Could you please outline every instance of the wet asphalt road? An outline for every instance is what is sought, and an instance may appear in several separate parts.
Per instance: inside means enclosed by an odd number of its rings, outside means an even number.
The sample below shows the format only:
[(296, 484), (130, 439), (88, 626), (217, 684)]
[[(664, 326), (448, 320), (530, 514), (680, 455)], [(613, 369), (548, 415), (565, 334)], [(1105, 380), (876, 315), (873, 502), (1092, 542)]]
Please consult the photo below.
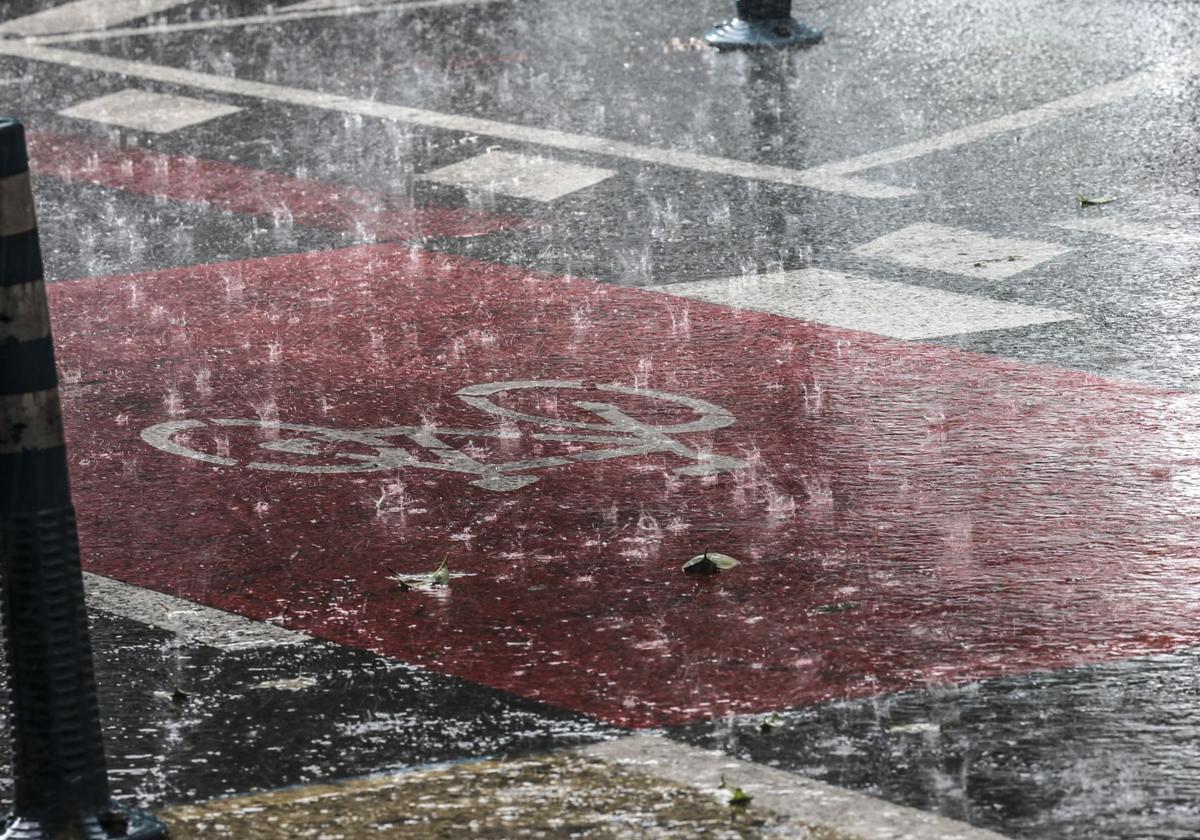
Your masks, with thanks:
[[(930, 337), (929, 343), (1011, 360), (1190, 392), (1200, 383), (1195, 293), (1200, 231), (1200, 11), (1190, 2), (881, 2), (797, 3), (796, 14), (827, 33), (821, 46), (787, 53), (723, 56), (688, 43), (729, 10), (720, 2), (502, 2), (455, 7), (381, 10), (264, 24), (173, 30), (172, 25), (263, 13), (260, 4), (191, 2), (122, 25), (165, 24), (164, 33), (76, 40), (55, 48), (188, 71), (800, 171), (940, 136), (1147, 73), (1157, 75), (1142, 92), (853, 173), (855, 178), (912, 192), (886, 200), (491, 136), (483, 132), (357, 115), (333, 108), (135, 77), (0, 54), (2, 109), (34, 132), (83, 138), (88, 143), (232, 165), (522, 221), (477, 237), (419, 233), (404, 239), (427, 250), (622, 286), (647, 287), (814, 268), (1075, 314), (1072, 320)], [(1200, 834), (1200, 757), (1195, 746), (1200, 685), (1195, 651), (1180, 643), (1172, 651), (1096, 665), (958, 683), (669, 727), (668, 734), (1019, 837), (1184, 838)], [(94, 630), (114, 787), (121, 797), (151, 806), (459, 758), (520, 754), (602, 737), (615, 729), (602, 719), (327, 641), (288, 651), (218, 651), (97, 611)], [(295, 207), (239, 211), (92, 180), (84, 171), (35, 181), (47, 279), (60, 282), (348, 247), (394, 236), (301, 219)], [(1060, 247), (1013, 276), (903, 264), (863, 245), (921, 223)], [(546, 202), (439, 183), (423, 175), (492, 149), (609, 170), (608, 178)], [(61, 110), (128, 87), (222, 102), (241, 111), (164, 134), (61, 115)], [(1154, 227), (1158, 242), (1069, 227), (1099, 220)], [(46, 4), (8, 1), (0, 17), (17, 20)], [(1079, 195), (1117, 199), (1101, 206), (1080, 207)]]

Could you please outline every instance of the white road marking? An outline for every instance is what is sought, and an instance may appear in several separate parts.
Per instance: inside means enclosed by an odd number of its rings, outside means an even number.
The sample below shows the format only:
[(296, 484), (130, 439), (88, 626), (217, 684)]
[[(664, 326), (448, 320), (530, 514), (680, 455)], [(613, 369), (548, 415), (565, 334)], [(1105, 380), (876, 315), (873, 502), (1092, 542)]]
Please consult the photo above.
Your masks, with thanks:
[(96, 0), (73, 0), (64, 4), (0, 24), (0, 32), (31, 36), (91, 29), (103, 29), (183, 5), (191, 0)]
[(409, 11), (429, 8), (489, 4), (499, 0), (385, 0), (378, 3), (325, 4), (325, 8), (304, 8), (290, 7), (263, 14), (122, 28), (93, 32), (72, 32), (67, 34), (28, 38), (26, 42), (41, 44), (57, 44), (139, 36), (150, 36), (182, 32), (273, 25), (291, 21), (343, 17), (388, 11)]
[(1168, 83), (1200, 74), (1200, 49), (1194, 49), (1145, 71), (1031, 108), (996, 117), (979, 123), (888, 149), (812, 168), (805, 171), (833, 176), (853, 175), (874, 168), (899, 163), (940, 151), (946, 151), (1008, 132), (1029, 128), (1059, 119), (1075, 113), (1115, 103), (1156, 89)]
[(307, 11), (329, 9), (355, 9), (361, 11), (367, 11), (376, 9), (381, 6), (404, 6), (431, 7), (480, 3), (483, 0), (402, 0), (398, 2), (394, 0), (300, 0), (302, 1), (286, 5), (280, 10), (286, 13), (298, 11)]
[(1193, 229), (1188, 231), (1112, 216), (1098, 216), (1093, 218), (1081, 217), (1076, 219), (1054, 223), (1056, 227), (1090, 233), (1096, 233), (1124, 239), (1166, 246), (1191, 248), (1200, 246), (1200, 232), (1195, 231), (1193, 219)]
[(425, 180), (471, 190), (493, 192), (514, 197), (549, 202), (599, 183), (617, 174), (612, 170), (500, 151), (492, 151), (432, 171), (421, 176)]
[(928, 812), (900, 805), (759, 764), (735, 759), (722, 752), (702, 750), (655, 735), (636, 735), (577, 748), (577, 752), (621, 767), (626, 770), (694, 788), (711, 790), (717, 796), (727, 793), (718, 789), (722, 779), (753, 797), (751, 809), (761, 809), (790, 818), (803, 825), (862, 840), (1004, 840), (1002, 835)]
[(316, 91), (222, 76), (9, 40), (0, 42), (0, 54), (87, 70), (105, 72), (271, 101), (466, 133), (714, 174), (802, 187), (863, 198), (882, 199), (916, 195), (915, 189), (852, 179), (848, 175), (950, 149), (1013, 130), (1039, 125), (1084, 110), (1110, 104), (1154, 89), (1167, 82), (1200, 73), (1200, 48), (1146, 71), (1032, 108), (894, 148), (801, 170), (683, 151), (644, 146), (622, 141), (389, 104)]
[(889, 198), (912, 194), (911, 190), (850, 179), (675, 150), (655, 148), (608, 139), (383, 103), (328, 93), (223, 76), (28, 43), (0, 40), (0, 54), (92, 71), (107, 72), (135, 78), (185, 86), (213, 92), (344, 113), (568, 150), (734, 177), (792, 185), (869, 198)]
[[(664, 401), (691, 408), (698, 416), (690, 422), (658, 426), (638, 422), (612, 403), (580, 400), (573, 405), (591, 412), (604, 423), (574, 421), (519, 412), (493, 403), (488, 397), (508, 390), (585, 390), (580, 381), (536, 380), (485, 383), (462, 388), (455, 394), (469, 406), (509, 421), (536, 424), (551, 432), (528, 434), (531, 440), (602, 444), (606, 448), (588, 449), (552, 456), (497, 463), (481, 463), (465, 451), (452, 447), (442, 438), (457, 437), (514, 439), (522, 436), (518, 431), (501, 428), (454, 428), (425, 425), (343, 430), (273, 421), (215, 418), (208, 422), (223, 429), (251, 428), (272, 433), (272, 439), (257, 445), (259, 450), (312, 458), (320, 463), (252, 461), (243, 465), (248, 469), (321, 475), (407, 469), (427, 469), (476, 475), (471, 485), (500, 493), (517, 490), (540, 480), (530, 470), (669, 452), (693, 463), (673, 469), (676, 475), (705, 476), (747, 468), (745, 460), (687, 447), (671, 435), (725, 428), (736, 421), (731, 413), (720, 407), (696, 398), (638, 387), (598, 383), (595, 390)], [(239, 465), (238, 460), (197, 450), (186, 439), (206, 426), (201, 420), (169, 420), (142, 430), (141, 437), (146, 443), (168, 453), (226, 467)], [(424, 461), (411, 448), (389, 440), (401, 437), (432, 456)], [(341, 443), (374, 450), (374, 454), (338, 451)], [(285, 432), (303, 437), (276, 437)]]
[(267, 623), (261, 622), (91, 573), (83, 573), (89, 608), (126, 618), (173, 632), (201, 644), (228, 650), (294, 645), (311, 641), (310, 636)]
[(800, 320), (906, 340), (915, 340), (1079, 319), (1074, 313), (936, 290), (908, 284), (864, 278), (830, 270), (813, 268), (759, 276), (694, 281), (650, 287), (646, 290), (738, 308), (766, 312)]
[(985, 279), (1007, 278), (1030, 269), (1044, 262), (1070, 252), (1070, 247), (1041, 241), (999, 237), (974, 231), (920, 222), (892, 232), (856, 248), (854, 252), (903, 265)]
[(59, 115), (155, 133), (165, 134), (238, 112), (242, 108), (193, 98), (134, 89), (127, 89), (83, 102), (59, 111)]

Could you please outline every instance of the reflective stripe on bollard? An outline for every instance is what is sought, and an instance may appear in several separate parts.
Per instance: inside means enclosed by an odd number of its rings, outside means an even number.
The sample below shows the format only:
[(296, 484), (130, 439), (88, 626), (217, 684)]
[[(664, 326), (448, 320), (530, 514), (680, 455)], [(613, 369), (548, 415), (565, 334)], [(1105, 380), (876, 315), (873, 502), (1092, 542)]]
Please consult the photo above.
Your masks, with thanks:
[(9, 684), (14, 786), (13, 811), (0, 830), (0, 840), (47, 840), (69, 836), (81, 840), (150, 839), (165, 837), (165, 826), (150, 815), (114, 805), (109, 791), (86, 614), (74, 510), (70, 500), (66, 453), (49, 316), (23, 127), (18, 121), (0, 119), (0, 596)]
[(797, 21), (791, 15), (791, 0), (737, 0), (735, 16), (717, 25), (706, 33), (704, 40), (707, 44), (721, 50), (744, 49), (773, 49), (809, 45), (820, 42), (823, 36), (821, 32)]

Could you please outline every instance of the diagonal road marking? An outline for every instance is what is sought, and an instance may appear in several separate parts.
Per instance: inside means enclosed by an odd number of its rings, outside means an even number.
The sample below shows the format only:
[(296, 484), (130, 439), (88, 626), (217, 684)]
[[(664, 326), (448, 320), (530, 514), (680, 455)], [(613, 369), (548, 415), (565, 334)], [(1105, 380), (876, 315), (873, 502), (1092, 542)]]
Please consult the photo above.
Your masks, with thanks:
[(409, 107), (311, 90), (236, 78), (34, 44), (0, 40), (0, 55), (202, 89), (209, 91), (472, 134), (707, 173), (809, 188), (862, 198), (883, 199), (915, 195), (916, 190), (847, 177), (863, 171), (951, 149), (1010, 131), (1040, 125), (1081, 111), (1113, 103), (1149, 91), (1170, 80), (1200, 72), (1200, 50), (1188, 52), (1175, 61), (1055, 101), (891, 149), (800, 170), (683, 151), (645, 146), (611, 139)]
[(229, 77), (70, 50), (11, 41), (0, 41), (0, 54), (88, 70), (113, 73), (131, 77), (286, 104), (345, 113), (556, 148), (735, 177), (806, 187), (869, 198), (892, 198), (910, 194), (911, 190), (885, 185), (858, 182), (836, 175), (820, 174), (681, 151), (639, 145), (615, 140), (384, 103), (324, 92)]
[(418, 7), (428, 7), (481, 4), (492, 0), (398, 0), (329, 0), (303, 0), (285, 5), (280, 11), (288, 13), (332, 9), (353, 9), (360, 12), (374, 11), (382, 7), (391, 8), (409, 6)]
[[(887, 149), (824, 165), (808, 170), (834, 176), (845, 176), (884, 166), (896, 164), (934, 153), (949, 150), (1010, 132), (1042, 125), (1082, 111), (1115, 103), (1154, 90), (1178, 71), (1174, 64), (1166, 64), (1136, 73), (1128, 77), (1030, 108), (993, 118), (979, 123)], [(1200, 72), (1195, 55), (1189, 55), (1181, 65), (1187, 76)]]
[(191, 0), (108, 0), (101, 2), (94, 0), (74, 0), (22, 17), (0, 23), (0, 33), (12, 33), (22, 35), (43, 35), (68, 32), (84, 29), (103, 29), (183, 5)]
[(159, 24), (137, 27), (128, 27), (89, 31), (75, 31), (31, 37), (26, 39), (28, 43), (57, 44), (131, 37), (160, 35), (183, 32), (234, 28), (276, 24), (290, 21), (344, 17), (389, 11), (404, 11), (443, 7), (491, 4), (498, 0), (388, 0), (377, 2), (326, 3), (320, 6), (304, 4), (291, 6), (263, 14)]

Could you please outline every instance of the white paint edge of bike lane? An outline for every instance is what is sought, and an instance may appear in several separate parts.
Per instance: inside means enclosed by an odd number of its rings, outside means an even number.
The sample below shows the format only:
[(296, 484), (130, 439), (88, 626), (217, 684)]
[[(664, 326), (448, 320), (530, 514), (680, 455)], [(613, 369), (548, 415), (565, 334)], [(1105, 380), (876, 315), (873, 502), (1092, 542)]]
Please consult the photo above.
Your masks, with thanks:
[(266, 622), (262, 622), (96, 574), (84, 572), (84, 579), (87, 604), (90, 609), (124, 618), (169, 631), (192, 642), (228, 651), (302, 644), (314, 641), (313, 637)]

